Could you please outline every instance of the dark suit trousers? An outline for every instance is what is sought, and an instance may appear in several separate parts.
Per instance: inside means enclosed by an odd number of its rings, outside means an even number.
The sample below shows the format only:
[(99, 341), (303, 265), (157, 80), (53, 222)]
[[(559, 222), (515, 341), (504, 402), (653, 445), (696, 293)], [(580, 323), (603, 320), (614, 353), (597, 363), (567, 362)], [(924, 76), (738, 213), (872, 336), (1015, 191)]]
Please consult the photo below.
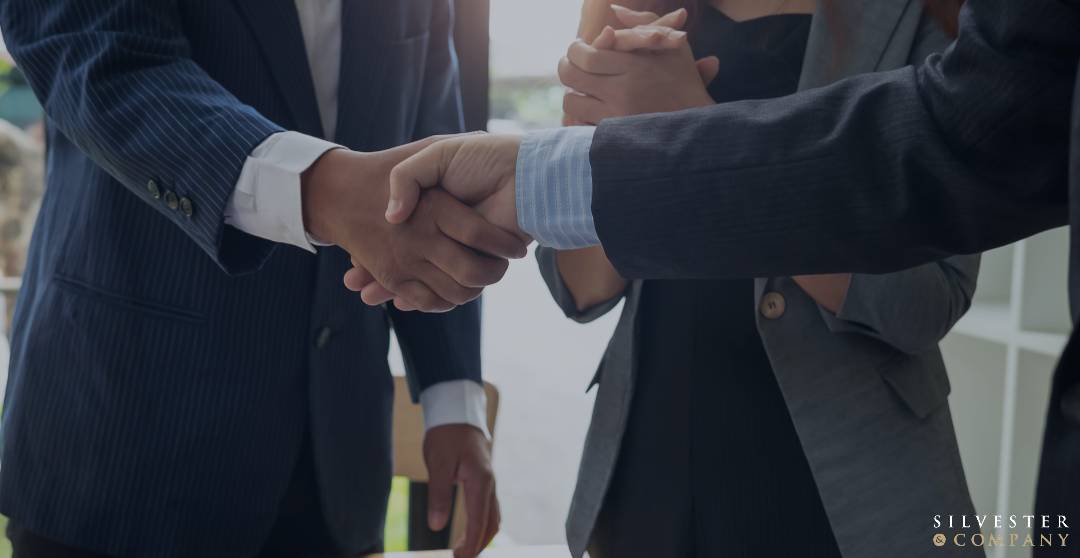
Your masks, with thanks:
[[(331, 534), (323, 516), (309, 433), (305, 439), (292, 479), (271, 532), (257, 558), (325, 557), (352, 556), (340, 549)], [(60, 543), (27, 531), (12, 519), (7, 532), (14, 551), (13, 558), (112, 558), (106, 555), (68, 547)], [(381, 547), (360, 553), (360, 555), (381, 552)]]

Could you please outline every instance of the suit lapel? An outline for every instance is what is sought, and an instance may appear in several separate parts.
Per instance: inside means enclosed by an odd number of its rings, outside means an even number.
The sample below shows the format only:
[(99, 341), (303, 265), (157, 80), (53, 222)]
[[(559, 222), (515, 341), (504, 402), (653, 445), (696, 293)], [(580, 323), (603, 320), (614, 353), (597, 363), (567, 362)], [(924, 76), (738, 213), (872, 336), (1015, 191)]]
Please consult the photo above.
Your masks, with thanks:
[(906, 12), (918, 6), (913, 0), (843, 0), (829, 4), (820, 2), (811, 27), (800, 83), (800, 89), (819, 87), (850, 76), (876, 71), (886, 50)]
[(298, 16), (293, 0), (233, 0), (246, 17), (267, 61), (279, 90), (294, 121), (296, 130), (317, 137), (323, 137), (317, 102)]

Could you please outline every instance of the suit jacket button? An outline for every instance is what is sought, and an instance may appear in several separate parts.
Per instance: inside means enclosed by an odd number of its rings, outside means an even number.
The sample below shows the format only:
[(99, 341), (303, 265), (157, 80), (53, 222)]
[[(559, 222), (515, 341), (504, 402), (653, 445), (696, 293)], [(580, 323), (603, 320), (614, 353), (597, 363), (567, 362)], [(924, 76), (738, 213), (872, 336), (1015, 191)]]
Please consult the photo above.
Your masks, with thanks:
[(179, 209), (186, 217), (191, 218), (193, 214), (193, 205), (190, 199), (186, 197), (181, 197), (179, 200)]
[(150, 179), (147, 184), (146, 188), (149, 194), (155, 199), (160, 199), (161, 193), (158, 185), (156, 179)]
[(170, 190), (166, 190), (164, 193), (164, 199), (165, 203), (169, 209), (173, 210), (177, 210), (179, 206), (179, 200), (176, 194)]
[(332, 336), (332, 330), (328, 327), (324, 327), (319, 330), (316, 337), (315, 343), (316, 349), (321, 349), (325, 348), (328, 344)]
[(778, 319), (783, 316), (786, 308), (786, 302), (784, 296), (777, 292), (768, 292), (762, 298), (760, 305), (760, 313), (767, 319), (773, 320)]

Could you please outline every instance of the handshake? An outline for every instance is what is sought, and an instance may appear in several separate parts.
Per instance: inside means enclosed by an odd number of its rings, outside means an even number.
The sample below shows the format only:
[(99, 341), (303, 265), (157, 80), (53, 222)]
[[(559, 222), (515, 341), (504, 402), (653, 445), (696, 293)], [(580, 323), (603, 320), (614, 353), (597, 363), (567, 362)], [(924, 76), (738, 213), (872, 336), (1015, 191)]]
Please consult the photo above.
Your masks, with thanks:
[(302, 177), (302, 202), (305, 226), (313, 237), (347, 250), (355, 267), (345, 275), (346, 286), (360, 292), (365, 303), (375, 305), (392, 300), (402, 310), (446, 311), (477, 298), (484, 287), (500, 280), (508, 267), (508, 259), (524, 257), (530, 239), (518, 229), (514, 190), (514, 173), (519, 139), (513, 136), (466, 134), (457, 136), (435, 137), (377, 153), (359, 153), (341, 149), (328, 152)]
[[(345, 286), (360, 293), (363, 302), (374, 305), (392, 301), (399, 310), (446, 311), (477, 298), (484, 287), (500, 281), (511, 259), (523, 258), (532, 239), (520, 228), (515, 187), (520, 137), (508, 135), (467, 134), (430, 138), (382, 152), (362, 153), (340, 150), (328, 152), (304, 174), (302, 189), (304, 220), (308, 232), (319, 240), (340, 246), (350, 254), (354, 268), (345, 273)], [(694, 61), (681, 26), (685, 24), (686, 10), (679, 10), (660, 18), (652, 14), (621, 9), (615, 13), (627, 28), (616, 31), (607, 27), (593, 43), (575, 42), (559, 65), (560, 79), (572, 90), (565, 95), (564, 107), (569, 123), (595, 124), (603, 118), (700, 106), (710, 101), (704, 87), (716, 73), (716, 59)], [(671, 81), (695, 81), (695, 87), (674, 89), (656, 81), (654, 69), (675, 67)], [(664, 102), (663, 106), (628, 106), (628, 98), (639, 104), (649, 98)], [(652, 93), (625, 95), (647, 83)]]

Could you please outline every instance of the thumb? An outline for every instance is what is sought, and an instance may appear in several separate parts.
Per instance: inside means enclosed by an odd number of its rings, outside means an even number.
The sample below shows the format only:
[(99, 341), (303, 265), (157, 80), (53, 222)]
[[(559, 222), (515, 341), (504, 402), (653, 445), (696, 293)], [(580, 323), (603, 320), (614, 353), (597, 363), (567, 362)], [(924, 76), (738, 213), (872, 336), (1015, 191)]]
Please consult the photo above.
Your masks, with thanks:
[(454, 491), (453, 472), (449, 467), (433, 467), (429, 466), (428, 507), (428, 525), (431, 530), (437, 532), (443, 530), (448, 524), (451, 511)]
[[(442, 150), (438, 146), (446, 143), (468, 137), (486, 134), (482, 131), (434, 136), (388, 150), (382, 153), (398, 162), (390, 175), (390, 194), (386, 215), (388, 221), (395, 224), (405, 221), (413, 212), (418, 202), (421, 189), (436, 186), (443, 169), (439, 166), (430, 166), (441, 161)], [(406, 168), (398, 173), (398, 168), (410, 162)], [(415, 176), (417, 182), (409, 183), (409, 177)], [(395, 174), (399, 174), (396, 188), (395, 186)]]
[(719, 59), (715, 56), (710, 56), (701, 59), (696, 62), (696, 66), (704, 85), (707, 86), (716, 78), (719, 72)]
[(395, 224), (404, 222), (411, 216), (419, 201), (421, 190), (437, 186), (445, 169), (446, 161), (453, 158), (453, 147), (460, 144), (455, 140), (447, 140), (429, 145), (396, 165), (389, 175), (390, 191), (386, 214), (387, 221)]

